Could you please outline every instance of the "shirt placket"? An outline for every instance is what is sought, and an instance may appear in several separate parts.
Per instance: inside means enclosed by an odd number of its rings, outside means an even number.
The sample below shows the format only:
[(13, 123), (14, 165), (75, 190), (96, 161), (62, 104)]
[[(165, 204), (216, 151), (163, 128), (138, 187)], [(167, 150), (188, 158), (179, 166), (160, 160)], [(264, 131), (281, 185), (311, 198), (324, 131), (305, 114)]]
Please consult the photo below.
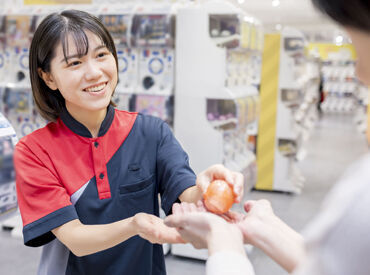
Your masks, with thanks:
[(95, 139), (97, 140), (92, 141), (91, 145), (94, 167), (95, 175), (97, 186), (98, 194), (100, 199), (106, 199), (111, 197), (110, 187), (108, 178), (105, 158), (104, 149), (99, 139)]

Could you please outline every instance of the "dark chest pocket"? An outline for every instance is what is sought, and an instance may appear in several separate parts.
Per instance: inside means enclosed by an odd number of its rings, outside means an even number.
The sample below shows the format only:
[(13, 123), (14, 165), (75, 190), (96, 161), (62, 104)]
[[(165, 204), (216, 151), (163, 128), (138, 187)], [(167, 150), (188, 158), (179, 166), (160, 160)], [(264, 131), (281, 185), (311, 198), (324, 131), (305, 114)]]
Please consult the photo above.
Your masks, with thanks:
[(143, 212), (151, 214), (154, 214), (155, 192), (154, 174), (151, 176), (133, 183), (124, 184), (119, 186), (119, 195), (121, 203), (127, 212), (127, 216), (133, 216), (139, 212)]

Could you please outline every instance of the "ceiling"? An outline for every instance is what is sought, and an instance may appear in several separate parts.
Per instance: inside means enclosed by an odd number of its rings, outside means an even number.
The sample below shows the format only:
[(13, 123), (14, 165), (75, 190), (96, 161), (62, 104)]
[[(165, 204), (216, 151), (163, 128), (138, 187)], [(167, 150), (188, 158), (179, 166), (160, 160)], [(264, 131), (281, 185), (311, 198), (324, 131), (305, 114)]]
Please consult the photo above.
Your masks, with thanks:
[[(304, 23), (312, 23), (318, 21), (316, 20), (322, 21), (325, 17), (315, 10), (312, 5), (310, 0), (243, 0), (229, 0), (239, 6), (249, 13), (256, 16), (265, 23), (297, 23), (295, 22)], [(281, 3), (277, 6), (273, 7), (273, 3)]]
[[(307, 36), (312, 36), (312, 40), (323, 40), (330, 41), (338, 35), (344, 35), (344, 33), (337, 24), (334, 23), (329, 19), (314, 8), (310, 0), (228, 0), (238, 6), (261, 21), (266, 29), (273, 29), (288, 25), (295, 27), (305, 32)], [(273, 1), (275, 4), (279, 2), (279, 6), (273, 6)]]

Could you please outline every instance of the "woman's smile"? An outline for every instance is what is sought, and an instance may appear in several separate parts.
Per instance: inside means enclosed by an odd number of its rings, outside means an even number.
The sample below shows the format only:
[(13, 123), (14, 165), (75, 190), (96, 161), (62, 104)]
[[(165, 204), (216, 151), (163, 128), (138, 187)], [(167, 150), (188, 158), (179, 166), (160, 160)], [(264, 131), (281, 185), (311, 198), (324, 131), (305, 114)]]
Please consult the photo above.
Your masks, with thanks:
[(101, 95), (105, 93), (105, 89), (108, 83), (109, 82), (104, 82), (100, 83), (97, 84), (93, 85), (92, 85), (82, 90), (85, 92), (87, 92), (95, 96), (97, 95)]

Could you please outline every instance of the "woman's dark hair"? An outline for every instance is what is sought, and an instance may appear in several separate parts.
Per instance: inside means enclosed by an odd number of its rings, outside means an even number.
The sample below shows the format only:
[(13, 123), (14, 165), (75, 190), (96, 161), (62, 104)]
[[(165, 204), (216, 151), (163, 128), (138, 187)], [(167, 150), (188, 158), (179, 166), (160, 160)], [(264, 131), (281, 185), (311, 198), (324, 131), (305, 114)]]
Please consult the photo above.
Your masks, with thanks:
[[(61, 43), (65, 59), (67, 62), (68, 48), (68, 36), (71, 35), (74, 39), (78, 55), (82, 56), (87, 54), (89, 47), (89, 42), (85, 31), (90, 31), (99, 37), (102, 42), (113, 55), (116, 61), (117, 70), (118, 72), (118, 63), (116, 49), (111, 35), (98, 18), (82, 11), (72, 10), (67, 10), (60, 13), (53, 13), (47, 16), (40, 24), (35, 32), (31, 43), (29, 59), (30, 76), (33, 96), (36, 106), (41, 116), (50, 121), (55, 121), (59, 116), (65, 105), (65, 101), (59, 90), (51, 90), (45, 83), (38, 73), (39, 68), (45, 72), (50, 72), (50, 65), (51, 61), (55, 55), (55, 50), (58, 44)], [(111, 99), (110, 105), (115, 106)]]
[(312, 0), (313, 5), (317, 8), (322, 12), (326, 14), (341, 25), (355, 28), (366, 32), (370, 32), (370, 0)]

